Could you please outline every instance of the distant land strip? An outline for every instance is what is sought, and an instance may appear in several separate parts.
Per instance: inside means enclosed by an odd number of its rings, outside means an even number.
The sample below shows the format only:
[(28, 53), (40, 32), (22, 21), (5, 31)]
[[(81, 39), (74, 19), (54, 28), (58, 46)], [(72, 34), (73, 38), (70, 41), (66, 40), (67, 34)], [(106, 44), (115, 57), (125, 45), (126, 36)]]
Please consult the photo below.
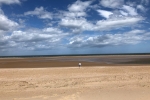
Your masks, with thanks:
[(24, 57), (22, 58), (31, 57), (51, 57), (64, 56), (104, 56), (117, 55), (150, 55), (150, 53), (116, 53), (114, 54), (69, 54), (55, 55), (24, 55), (10, 56), (0, 56), (0, 58), (15, 58), (18, 57), (16, 58), (22, 57), (20, 58)]

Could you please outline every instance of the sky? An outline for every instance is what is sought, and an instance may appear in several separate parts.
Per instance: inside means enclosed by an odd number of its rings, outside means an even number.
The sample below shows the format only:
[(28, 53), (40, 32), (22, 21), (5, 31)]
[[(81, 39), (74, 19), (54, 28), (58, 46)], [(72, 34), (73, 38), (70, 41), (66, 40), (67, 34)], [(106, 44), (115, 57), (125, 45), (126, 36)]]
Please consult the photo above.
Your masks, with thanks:
[(26, 55), (49, 55), (72, 54), (103, 54), (126, 53), (150, 53), (150, 5), (150, 0), (0, 0), (0, 56)]

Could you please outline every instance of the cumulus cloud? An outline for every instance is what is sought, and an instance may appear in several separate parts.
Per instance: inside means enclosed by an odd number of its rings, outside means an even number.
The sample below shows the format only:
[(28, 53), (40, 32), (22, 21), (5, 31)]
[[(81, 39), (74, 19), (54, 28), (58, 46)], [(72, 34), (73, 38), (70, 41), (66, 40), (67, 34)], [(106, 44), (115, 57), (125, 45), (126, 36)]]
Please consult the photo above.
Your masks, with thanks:
[(144, 30), (134, 29), (136, 30), (132, 30), (128, 32), (126, 32), (126, 36), (127, 34), (130, 35), (136, 35), (140, 34), (143, 35), (141, 34), (147, 32)]
[(59, 34), (63, 33), (60, 29), (56, 28), (48, 27), (49, 28), (45, 28), (44, 27), (43, 32), (46, 32), (52, 34)]
[(108, 34), (100, 35), (88, 36), (84, 36), (82, 35), (73, 37), (68, 41), (70, 41), (68, 45), (68, 46), (72, 48), (85, 47), (100, 47), (109, 46), (118, 45), (131, 44), (135, 44), (139, 43), (144, 40), (146, 40), (145, 37), (146, 39), (146, 35), (147, 33), (145, 31), (141, 30), (131, 30), (133, 31), (126, 32), (122, 34)]
[(116, 30), (116, 28), (127, 27), (134, 25), (140, 22), (141, 21), (145, 20), (144, 19), (143, 17), (121, 17), (117, 18), (118, 17), (110, 19), (105, 20), (101, 20), (96, 23), (96, 25), (95, 29), (100, 31), (105, 30), (110, 30), (115, 28)]
[(129, 14), (127, 12), (120, 10), (120, 14), (124, 16), (128, 16)]
[[(95, 17), (88, 15), (90, 11), (88, 8), (91, 9), (91, 4), (92, 6), (92, 1), (83, 1), (77, 0), (77, 1), (70, 5), (69, 5), (67, 10), (65, 11), (59, 10), (59, 13), (49, 12), (45, 9), (42, 7), (36, 7), (33, 11), (29, 11), (24, 13), (25, 16), (36, 16), (41, 19), (51, 19), (51, 23), (47, 20), (46, 20), (48, 24), (52, 26), (38, 29), (29, 28), (24, 31), (20, 29), (14, 30), (15, 28), (19, 26), (17, 22), (10, 20), (4, 13), (0, 8), (0, 33), (5, 33), (3, 32), (9, 31), (9, 34), (3, 35), (0, 34), (0, 50), (5, 50), (9, 48), (16, 48), (33, 50), (48, 49), (55, 48), (56, 46), (63, 45), (63, 46), (68, 44), (68, 47), (100, 47), (114, 45), (130, 44), (134, 44), (139, 43), (144, 40), (150, 40), (148, 37), (150, 33), (143, 30), (137, 30), (139, 29), (133, 30), (128, 32), (116, 33), (111, 34), (111, 30), (116, 29), (122, 30), (121, 29), (121, 28), (126, 27), (130, 27), (135, 26), (141, 22), (146, 19), (138, 12), (139, 9), (142, 13), (146, 10), (144, 5), (141, 4), (132, 6), (128, 4), (124, 4), (124, 0), (118, 0), (116, 3), (116, 0), (101, 0), (100, 3), (99, 7), (95, 8), (92, 8), (92, 10), (94, 10), (98, 12), (98, 13), (101, 17), (99, 18), (95, 18)], [(25, 20), (18, 19), (20, 24), (24, 24)], [(109, 31), (109, 34), (105, 33), (106, 34), (100, 34), (104, 31)], [(91, 31), (90, 33), (84, 34), (83, 35), (82, 32), (86, 33), (86, 31)], [(108, 8), (109, 8), (109, 10), (104, 8), (102, 8), (102, 6)], [(82, 34), (71, 34), (73, 33), (80, 33)], [(93, 17), (93, 20), (91, 20), (91, 16)], [(99, 19), (102, 17), (105, 17), (103, 19)], [(146, 0), (142, 1), (146, 3)], [(68, 39), (68, 41), (62, 41), (65, 40)], [(0, 0), (0, 4), (2, 4), (1, 2)], [(52, 27), (55, 26), (56, 24), (56, 27)], [(53, 23), (54, 21), (55, 25)]]
[(20, 0), (0, 0), (0, 4), (8, 4), (6, 5), (13, 4), (20, 4)]
[(87, 15), (86, 12), (87, 8), (89, 7), (92, 2), (91, 1), (87, 1), (83, 2), (79, 0), (73, 3), (73, 4), (68, 6), (68, 11), (64, 12), (63, 11), (63, 16), (66, 17), (72, 18), (85, 17)]
[(116, 15), (110, 12), (111, 15), (107, 14), (101, 13), (102, 16), (106, 16), (104, 17), (108, 19), (104, 20), (99, 20), (95, 22), (97, 23), (93, 23), (88, 21), (84, 18), (74, 18), (74, 19), (66, 17), (67, 18), (63, 18), (59, 24), (64, 27), (66, 27), (72, 30), (73, 33), (80, 33), (84, 31), (107, 31), (105, 30), (109, 31), (113, 29), (116, 29), (126, 27), (134, 26), (143, 21), (144, 19), (144, 18), (140, 16), (138, 16), (134, 17), (136, 16), (131, 17), (133, 16), (128, 16)]
[[(8, 33), (6, 32), (10, 32), (17, 28), (19, 26), (18, 23), (10, 19), (6, 16), (1, 8), (0, 9), (0, 51), (4, 51), (8, 49), (9, 47), (9, 49), (13, 47), (15, 45), (14, 42), (10, 41), (8, 41), (8, 37), (4, 35)], [(0, 6), (3, 4), (8, 4), (6, 5), (12, 4), (16, 4), (14, 3), (19, 4), (20, 4), (20, 1), (18, 0), (0, 0)]]
[[(119, 0), (119, 2), (115, 0), (101, 0), (100, 3), (102, 6), (107, 7), (112, 9), (111, 11), (99, 9), (96, 11), (99, 12), (99, 15), (105, 18), (105, 19), (97, 21), (94, 29), (97, 30), (101, 31), (106, 30), (118, 29), (124, 27), (129, 27), (133, 25), (135, 26), (136, 25), (146, 19), (144, 17), (143, 18), (140, 12), (139, 14), (137, 10), (141, 10), (139, 11), (144, 12), (145, 10), (144, 6), (135, 4), (136, 3), (131, 2), (127, 2), (127, 6), (124, 2), (124, 0)], [(115, 8), (118, 7), (120, 8)], [(116, 6), (113, 6), (114, 5)], [(134, 6), (131, 6), (132, 5)]]
[(66, 17), (72, 18), (83, 17), (87, 16), (88, 15), (84, 12), (63, 12), (63, 16)]
[(64, 18), (63, 20), (62, 18), (60, 25), (67, 27), (74, 28), (81, 28), (82, 26), (88, 28), (85, 26), (89, 26), (89, 24), (88, 24), (86, 19), (83, 18), (79, 19), (74, 19)]
[(137, 5), (137, 10), (139, 10), (141, 12), (146, 12), (148, 10), (142, 5)]
[[(143, 13), (144, 13), (148, 10), (147, 7), (148, 3), (149, 5), (149, 0), (140, 0), (137, 2), (133, 2), (129, 1), (125, 3), (127, 4), (123, 6), (125, 7), (122, 7), (126, 9), (127, 8), (128, 12), (133, 12), (140, 13), (138, 12)], [(128, 6), (128, 7), (126, 7), (124, 6)], [(131, 7), (132, 7), (132, 8), (131, 9)]]
[(7, 41), (6, 37), (5, 37), (1, 35), (0, 36), (0, 48), (8, 43), (7, 42)]
[(8, 51), (6, 50), (11, 49), (16, 45), (15, 42), (11, 41), (9, 41), (9, 36), (1, 35), (0, 36), (0, 51)]
[[(67, 28), (73, 32), (74, 33), (81, 33), (84, 31), (103, 31), (107, 30), (109, 31), (113, 29), (116, 29), (124, 27), (129, 27), (133, 25), (135, 26), (137, 24), (144, 20), (144, 18), (140, 15), (138, 14), (137, 9), (136, 7), (134, 7), (127, 5), (124, 4), (124, 0), (119, 0), (119, 2), (115, 0), (101, 0), (100, 3), (102, 6), (112, 8), (114, 9), (110, 11), (106, 10), (102, 10), (100, 7), (99, 9), (95, 8), (93, 9), (100, 13), (98, 14), (106, 19), (101, 20), (97, 20), (94, 22), (92, 22), (86, 19), (87, 13), (86, 14), (86, 10), (91, 4), (92, 3), (88, 1), (88, 2), (77, 1), (68, 7), (68, 11), (64, 11), (62, 15), (61, 20), (59, 23), (59, 25)], [(139, 6), (138, 9), (141, 9), (142, 11), (142, 6)], [(115, 7), (120, 7), (119, 9)]]
[(7, 31), (19, 25), (17, 24), (19, 23), (13, 22), (15, 21), (10, 20), (5, 16), (0, 14), (0, 20), (1, 18), (0, 23), (0, 30)]
[(11, 20), (7, 18), (7, 15), (6, 17), (1, 9), (0, 10), (0, 31), (7, 31), (11, 30), (19, 25), (18, 24), (18, 23)]
[(97, 13), (98, 11), (100, 15), (105, 18), (109, 18), (111, 14), (112, 16), (113, 13), (112, 12), (104, 10), (97, 10)]
[(101, 0), (100, 3), (102, 6), (109, 8), (119, 8), (124, 4), (124, 0)]
[(24, 15), (37, 16), (39, 17), (37, 18), (44, 19), (52, 19), (52, 13), (51, 13), (47, 11), (42, 7), (37, 8), (39, 7), (37, 7), (33, 10), (35, 11), (29, 11), (24, 13)]
[(71, 12), (80, 12), (85, 11), (88, 6), (92, 3), (91, 1), (87, 1), (83, 2), (79, 0), (77, 1), (73, 4), (68, 7), (68, 10)]
[(94, 27), (93, 24), (92, 24), (89, 22), (84, 18), (71, 19), (69, 18), (65, 18), (61, 20), (60, 25), (64, 27), (66, 27), (72, 29), (72, 32), (75, 33), (79, 33), (83, 31), (90, 30), (88, 31), (93, 30)]
[(37, 32), (38, 33), (34, 32), (33, 32), (29, 34), (28, 32), (18, 31), (14, 31), (10, 37), (9, 38), (14, 41), (17, 42), (39, 42), (40, 40), (40, 42), (44, 40), (46, 40), (53, 37), (53, 35), (40, 33), (40, 34)]
[(59, 21), (59, 25), (67, 28), (73, 32), (71, 33), (81, 33), (81, 32), (86, 30), (90, 30), (92, 29), (92, 25), (91, 23), (87, 21), (85, 17), (87, 16), (86, 11), (88, 7), (89, 7), (92, 2), (91, 1), (87, 1), (83, 2), (79, 0), (73, 3), (73, 4), (68, 6), (68, 11), (64, 11), (62, 15), (63, 15), (60, 22)]
[(67, 33), (66, 33), (59, 29), (51, 27), (47, 27), (49, 28), (45, 28), (41, 30), (39, 29), (29, 29), (25, 31), (17, 30), (18, 31), (13, 31), (11, 35), (1, 35), (0, 38), (0, 46), (1, 50), (8, 50), (6, 49), (10, 50), (7, 48), (11, 48), (14, 49), (12, 48), (23, 49), (32, 50), (47, 49), (51, 49), (55, 47), (57, 46), (55, 45), (59, 46), (59, 42), (66, 36), (69, 34)]
[(129, 15), (133, 16), (137, 16), (138, 14), (135, 8), (125, 5), (123, 5), (122, 10), (123, 10), (129, 14)]

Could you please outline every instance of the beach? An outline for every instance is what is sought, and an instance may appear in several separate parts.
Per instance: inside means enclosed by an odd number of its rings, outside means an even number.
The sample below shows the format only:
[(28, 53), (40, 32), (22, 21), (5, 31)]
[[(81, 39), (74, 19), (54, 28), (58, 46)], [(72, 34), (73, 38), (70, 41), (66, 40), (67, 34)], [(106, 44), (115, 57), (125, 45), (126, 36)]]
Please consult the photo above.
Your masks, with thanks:
[[(45, 58), (47, 60), (42, 60), (43, 58), (14, 58), (0, 59), (0, 100), (149, 100), (150, 98), (150, 68), (149, 64), (136, 64), (130, 63), (131, 64), (116, 63), (113, 58), (108, 61), (112, 63), (107, 63), (104, 61), (99, 63), (99, 61), (91, 61), (78, 59), (83, 57), (70, 58), (62, 57), (57, 57), (57, 60), (54, 56), (49, 58)], [(81, 68), (78, 67), (78, 61), (82, 62)], [(143, 57), (139, 56), (144, 59), (150, 56)], [(138, 58), (134, 56), (129, 58)], [(104, 58), (112, 58), (108, 56)], [(94, 59), (97, 57), (92, 57), (90, 58)], [(89, 58), (88, 56), (84, 58)], [(101, 61), (103, 57), (102, 56)], [(117, 57), (114, 58), (117, 59)], [(130, 60), (132, 59), (127, 59)]]

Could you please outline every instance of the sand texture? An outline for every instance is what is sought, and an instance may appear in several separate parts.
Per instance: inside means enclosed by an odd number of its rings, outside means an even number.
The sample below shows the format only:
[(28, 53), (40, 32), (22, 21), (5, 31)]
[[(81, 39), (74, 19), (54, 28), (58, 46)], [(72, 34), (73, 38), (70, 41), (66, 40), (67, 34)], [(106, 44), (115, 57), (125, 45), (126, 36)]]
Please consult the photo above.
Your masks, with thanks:
[(80, 69), (76, 67), (52, 68), (24, 68), (4, 69), (0, 69), (0, 100), (150, 100), (150, 67), (148, 66), (124, 66), (112, 67), (98, 66), (96, 67), (84, 67), (80, 68)]
[[(145, 56), (103, 56), (67, 57), (58, 57), (36, 58), (1, 58), (0, 61), (0, 100), (150, 100), (150, 56), (143, 55)], [(79, 62), (83, 63), (82, 64), (81, 68), (77, 67)]]

